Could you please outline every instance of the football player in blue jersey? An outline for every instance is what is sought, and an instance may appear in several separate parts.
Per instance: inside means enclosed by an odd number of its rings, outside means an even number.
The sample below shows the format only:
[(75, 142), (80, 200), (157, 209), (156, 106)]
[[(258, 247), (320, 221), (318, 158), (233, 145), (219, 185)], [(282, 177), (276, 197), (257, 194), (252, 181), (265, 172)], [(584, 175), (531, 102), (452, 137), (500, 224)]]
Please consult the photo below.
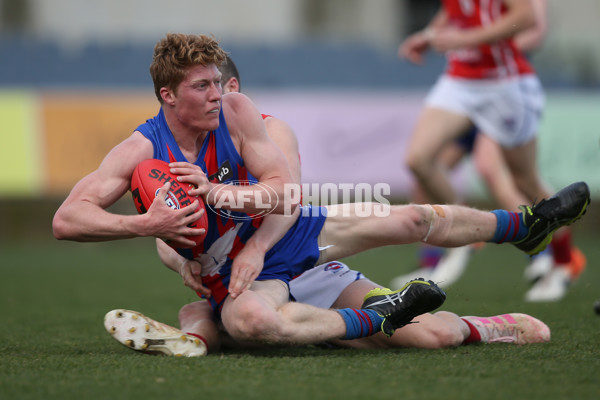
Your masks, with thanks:
[[(236, 340), (278, 344), (304, 344), (343, 339), (350, 340), (373, 335), (381, 331), (388, 336), (420, 315), (437, 309), (445, 299), (445, 293), (431, 281), (417, 279), (395, 291), (379, 288), (369, 292), (360, 307), (331, 310), (289, 301), (288, 284), (293, 277), (313, 267), (376, 247), (425, 241), (438, 246), (453, 247), (483, 241), (499, 243), (509, 242), (531, 255), (544, 249), (555, 230), (580, 218), (589, 204), (589, 189), (584, 182), (575, 183), (533, 206), (524, 206), (519, 213), (502, 210), (484, 211), (453, 205), (409, 205), (383, 207), (384, 215), (373, 213), (363, 217), (364, 203), (355, 207), (331, 206), (298, 208), (299, 197), (289, 196), (285, 186), (294, 184), (285, 156), (267, 134), (262, 117), (250, 99), (239, 93), (222, 94), (220, 66), (227, 56), (212, 36), (169, 33), (156, 44), (150, 71), (161, 108), (157, 115), (138, 127), (133, 134), (109, 152), (98, 169), (79, 181), (53, 217), (53, 231), (56, 238), (83, 241), (111, 240), (147, 236), (170, 240), (182, 255), (199, 261), (204, 291), (228, 334)], [(188, 224), (200, 217), (196, 203), (175, 212), (163, 201), (170, 185), (163, 186), (145, 215), (119, 215), (107, 209), (127, 192), (133, 171), (138, 163), (151, 157), (171, 162), (171, 172), (180, 176), (179, 181), (195, 185), (188, 194), (202, 197), (208, 206), (225, 204), (230, 213), (210, 213), (205, 243), (198, 247), (186, 237), (205, 233), (200, 229), (189, 228)], [(268, 222), (279, 215), (268, 215), (261, 220), (269, 228), (258, 231), (261, 222), (251, 216), (265, 211), (264, 204), (269, 204), (269, 210), (292, 220), (291, 227)], [(209, 181), (226, 162), (234, 173), (223, 182)], [(266, 185), (284, 201), (269, 200), (259, 184)], [(255, 198), (254, 202), (228, 202), (232, 199)], [(245, 181), (245, 185), (227, 184), (237, 180)], [(149, 343), (131, 343), (141, 349)], [(236, 263), (245, 248), (243, 263)]]

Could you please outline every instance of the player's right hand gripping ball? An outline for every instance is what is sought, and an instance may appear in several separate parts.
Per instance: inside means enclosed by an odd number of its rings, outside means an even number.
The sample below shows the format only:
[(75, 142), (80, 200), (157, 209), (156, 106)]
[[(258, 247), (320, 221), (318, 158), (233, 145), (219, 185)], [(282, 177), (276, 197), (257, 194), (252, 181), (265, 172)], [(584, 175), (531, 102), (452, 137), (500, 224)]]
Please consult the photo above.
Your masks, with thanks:
[[(190, 204), (197, 199), (199, 202), (199, 208), (205, 209), (205, 211), (201, 217), (189, 226), (195, 228), (201, 228), (208, 229), (208, 225), (205, 203), (201, 197), (197, 197), (189, 196), (187, 192), (193, 185), (177, 182), (176, 175), (171, 173), (167, 162), (156, 159), (147, 159), (138, 164), (133, 173), (131, 181), (131, 191), (137, 211), (141, 214), (146, 213), (161, 187), (167, 182), (171, 182), (171, 187), (165, 198), (167, 205), (174, 209), (180, 209)], [(202, 243), (206, 234), (189, 237), (198, 244)]]

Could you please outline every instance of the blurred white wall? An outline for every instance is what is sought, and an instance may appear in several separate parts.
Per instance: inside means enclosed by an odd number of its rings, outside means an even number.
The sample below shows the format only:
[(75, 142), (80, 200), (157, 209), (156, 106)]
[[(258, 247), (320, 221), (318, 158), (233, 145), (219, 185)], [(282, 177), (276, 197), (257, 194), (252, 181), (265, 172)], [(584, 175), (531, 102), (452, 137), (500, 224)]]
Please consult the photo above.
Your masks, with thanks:
[(548, 0), (549, 11), (548, 16), (549, 28), (544, 46), (541, 50), (538, 59), (539, 63), (551, 63), (564, 70), (566, 74), (585, 76), (592, 76), (600, 70), (600, 26), (598, 22), (600, 18), (600, 0), (572, 0), (568, 1), (558, 0)]
[(300, 21), (296, 17), (302, 0), (288, 0), (284, 1), (262, 0), (242, 1), (236, 0), (100, 0), (30, 0), (34, 32), (41, 37), (52, 38), (74, 46), (89, 41), (102, 42), (155, 41), (168, 32), (212, 33), (220, 39), (224, 38), (245, 41), (285, 42), (293, 41), (300, 31)]
[[(407, 4), (402, 0), (170, 0), (28, 0), (29, 31), (42, 38), (57, 41), (67, 46), (78, 46), (87, 42), (154, 42), (168, 31), (203, 33), (212, 33), (218, 38), (242, 43), (246, 42), (272, 44), (276, 43), (283, 44), (309, 38), (314, 39), (340, 41), (360, 41), (387, 46), (401, 42)], [(600, 25), (596, 24), (600, 17), (600, 0), (548, 0), (550, 31), (540, 57), (545, 60), (556, 58), (560, 61), (575, 61), (600, 68)], [(5, 2), (18, 0), (0, 0)]]
[[(71, 46), (77, 46), (86, 42), (154, 41), (168, 31), (203, 33), (212, 33), (220, 39), (270, 43), (285, 43), (315, 35), (349, 40), (365, 39), (375, 41), (391, 39), (398, 20), (397, 0), (334, 0), (324, 1), (288, 0), (218, 0), (103, 0), (99, 1), (65, 0), (30, 0), (31, 29), (37, 36), (58, 41)], [(316, 13), (316, 24), (309, 22)]]

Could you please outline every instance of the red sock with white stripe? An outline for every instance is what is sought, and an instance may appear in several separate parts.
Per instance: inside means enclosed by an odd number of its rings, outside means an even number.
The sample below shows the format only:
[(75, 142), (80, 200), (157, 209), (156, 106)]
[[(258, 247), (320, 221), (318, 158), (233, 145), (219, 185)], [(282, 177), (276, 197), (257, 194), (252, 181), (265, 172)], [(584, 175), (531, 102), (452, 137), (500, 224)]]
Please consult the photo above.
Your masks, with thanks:
[(467, 325), (468, 326), (470, 331), (470, 335), (463, 341), (463, 344), (467, 344), (481, 342), (481, 335), (476, 327), (470, 322), (465, 318), (461, 318)]

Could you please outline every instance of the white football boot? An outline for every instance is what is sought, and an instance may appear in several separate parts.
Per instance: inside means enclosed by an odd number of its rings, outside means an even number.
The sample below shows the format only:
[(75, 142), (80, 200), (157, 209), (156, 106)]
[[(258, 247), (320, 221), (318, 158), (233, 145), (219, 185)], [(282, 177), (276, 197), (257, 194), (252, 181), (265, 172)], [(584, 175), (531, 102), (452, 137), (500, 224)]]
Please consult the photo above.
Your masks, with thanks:
[(195, 357), (203, 356), (207, 354), (207, 348), (204, 342), (195, 336), (187, 334), (178, 329), (151, 319), (138, 312), (121, 309), (116, 309), (107, 313), (104, 318), (104, 326), (114, 339), (129, 348), (137, 351), (156, 354), (160, 353), (172, 356)]
[(532, 261), (529, 264), (524, 271), (524, 278), (528, 283), (533, 284), (550, 272), (550, 271), (554, 266), (554, 259), (552, 253), (548, 251), (544, 251), (533, 257)]
[(528, 302), (546, 302), (559, 301), (567, 294), (571, 279), (568, 267), (556, 266), (535, 283), (525, 295), (525, 300)]
[(465, 271), (469, 260), (473, 251), (473, 247), (470, 245), (448, 249), (435, 268), (429, 278), (439, 286), (444, 289), (449, 287), (458, 281)]
[(571, 259), (570, 263), (564, 264), (556, 264), (552, 259), (552, 265), (550, 269), (535, 282), (529, 291), (525, 294), (525, 300), (529, 302), (545, 302), (558, 301), (565, 297), (570, 287), (579, 277), (584, 271), (587, 264), (587, 260), (584, 254), (576, 247), (571, 248)]

